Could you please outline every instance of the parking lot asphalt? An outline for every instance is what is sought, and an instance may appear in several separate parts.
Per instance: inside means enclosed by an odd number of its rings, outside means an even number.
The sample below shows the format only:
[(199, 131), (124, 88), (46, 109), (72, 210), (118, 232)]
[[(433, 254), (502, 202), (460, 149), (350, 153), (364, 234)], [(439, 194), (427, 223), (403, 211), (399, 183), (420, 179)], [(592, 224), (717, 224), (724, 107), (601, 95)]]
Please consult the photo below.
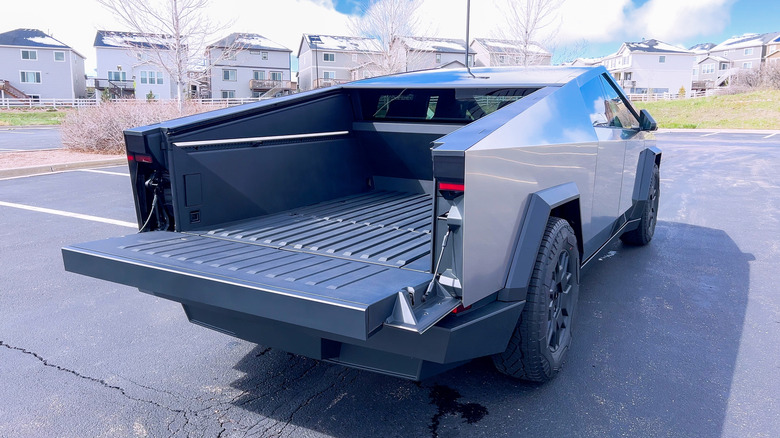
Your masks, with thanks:
[(39, 150), (62, 148), (60, 129), (58, 126), (32, 126), (30, 127), (0, 127), (0, 155), (4, 152), (13, 152)]
[(777, 437), (780, 426), (780, 300), (776, 292), (780, 251), (780, 134), (658, 133), (658, 145), (663, 151), (660, 216), (655, 238), (649, 246), (637, 248), (615, 243), (583, 276), (573, 344), (563, 370), (554, 380), (541, 386), (523, 383), (498, 374), (485, 358), (419, 383), (323, 363), (239, 340), (189, 323), (179, 305), (134, 289), (64, 272), (59, 248), (69, 244), (132, 233), (135, 215), (127, 170), (122, 167), (67, 172), (0, 181), (0, 413), (0, 437), (61, 436), (339, 436), (455, 437), (460, 436), (724, 436)]

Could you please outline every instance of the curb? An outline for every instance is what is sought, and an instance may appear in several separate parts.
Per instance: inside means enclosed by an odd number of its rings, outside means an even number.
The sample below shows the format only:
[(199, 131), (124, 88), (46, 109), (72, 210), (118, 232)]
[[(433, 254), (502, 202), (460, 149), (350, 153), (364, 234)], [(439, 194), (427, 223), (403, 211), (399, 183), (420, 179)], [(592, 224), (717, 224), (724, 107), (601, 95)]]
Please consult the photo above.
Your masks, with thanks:
[(127, 163), (127, 159), (125, 157), (101, 160), (67, 163), (48, 165), (26, 167), (0, 170), (0, 179), (3, 179), (35, 175), (51, 173), (88, 168), (106, 166), (121, 165)]

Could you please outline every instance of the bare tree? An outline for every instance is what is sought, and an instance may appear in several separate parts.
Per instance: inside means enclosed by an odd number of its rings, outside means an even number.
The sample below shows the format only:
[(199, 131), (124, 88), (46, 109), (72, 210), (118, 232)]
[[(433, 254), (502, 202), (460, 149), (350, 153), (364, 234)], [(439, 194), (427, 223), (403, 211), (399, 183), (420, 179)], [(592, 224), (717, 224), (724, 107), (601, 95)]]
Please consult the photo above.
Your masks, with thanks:
[(522, 65), (526, 66), (538, 63), (541, 58), (548, 55), (538, 49), (544, 47), (542, 40), (550, 42), (554, 40), (560, 26), (559, 16), (558, 12), (564, 0), (506, 0), (501, 9), (506, 21), (506, 25), (501, 33), (504, 39), (517, 41), (518, 49)]
[(376, 41), (376, 51), (366, 51), (363, 55), (365, 67), (376, 74), (383, 75), (405, 71), (408, 64), (420, 56), (418, 52), (404, 44), (403, 37), (418, 35), (421, 28), (421, 23), (418, 13), (422, 0), (373, 0), (364, 6), (360, 17), (352, 20), (350, 24), (352, 33), (356, 36), (372, 38)]
[(219, 57), (206, 60), (203, 55), (208, 42), (227, 29), (228, 24), (221, 24), (211, 21), (205, 12), (210, 0), (96, 0), (113, 14), (124, 27), (138, 35), (127, 43), (128, 49), (138, 55), (140, 62), (157, 67), (169, 75), (176, 88), (178, 107), (182, 111), (183, 88), (190, 83), (197, 81), (208, 75), (211, 65), (234, 55), (241, 48), (237, 46), (222, 50)]

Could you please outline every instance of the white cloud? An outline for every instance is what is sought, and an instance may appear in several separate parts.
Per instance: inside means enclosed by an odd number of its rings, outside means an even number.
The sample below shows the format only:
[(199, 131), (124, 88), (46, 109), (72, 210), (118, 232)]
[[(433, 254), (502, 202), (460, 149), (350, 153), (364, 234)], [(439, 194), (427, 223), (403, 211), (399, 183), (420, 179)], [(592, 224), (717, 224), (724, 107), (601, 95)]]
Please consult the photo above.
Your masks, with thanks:
[(646, 38), (652, 38), (670, 42), (678, 41), (693, 37), (707, 35), (720, 32), (729, 24), (731, 7), (735, 0), (698, 0), (694, 1), (674, 0), (650, 0), (630, 14), (630, 21), (636, 24), (636, 30)]

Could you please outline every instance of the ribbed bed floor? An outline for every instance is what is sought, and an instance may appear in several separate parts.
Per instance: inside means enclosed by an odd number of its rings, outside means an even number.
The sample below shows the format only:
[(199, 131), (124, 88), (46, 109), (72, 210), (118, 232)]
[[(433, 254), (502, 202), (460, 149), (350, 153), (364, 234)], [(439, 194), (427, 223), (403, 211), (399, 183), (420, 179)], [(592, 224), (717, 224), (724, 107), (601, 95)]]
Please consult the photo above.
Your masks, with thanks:
[(232, 224), (226, 227), (192, 233), (201, 235), (254, 243), (266, 246), (371, 262), (379, 264), (426, 271), (430, 269), (430, 250), (432, 223), (432, 199), (431, 195), (381, 191), (366, 193), (338, 199)]

